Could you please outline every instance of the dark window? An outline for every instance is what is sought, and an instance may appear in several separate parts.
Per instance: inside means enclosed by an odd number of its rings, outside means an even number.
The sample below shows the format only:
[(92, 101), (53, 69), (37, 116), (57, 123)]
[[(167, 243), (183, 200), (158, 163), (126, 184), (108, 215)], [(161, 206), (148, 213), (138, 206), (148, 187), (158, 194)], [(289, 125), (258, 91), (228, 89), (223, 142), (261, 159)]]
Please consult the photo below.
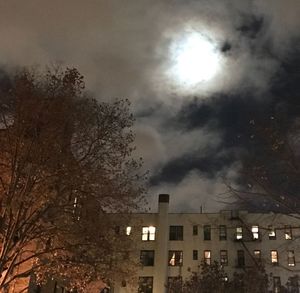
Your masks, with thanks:
[(193, 250), (193, 260), (198, 260), (198, 250)]
[(237, 266), (240, 267), (244, 267), (245, 265), (245, 260), (244, 251), (242, 250), (238, 250), (237, 253)]
[(177, 276), (173, 277), (168, 277), (168, 292), (182, 292), (182, 277), (180, 276)]
[(227, 229), (225, 225), (220, 225), (219, 228), (219, 240), (227, 240)]
[(220, 264), (224, 266), (227, 266), (228, 264), (228, 254), (227, 250), (220, 250)]
[(198, 235), (198, 227), (199, 226), (195, 225), (193, 227), (193, 233), (194, 237), (196, 235)]
[(183, 260), (183, 252), (181, 251), (175, 251), (171, 250), (170, 252), (169, 250), (168, 265), (171, 266), (182, 266)]
[(169, 235), (169, 240), (183, 240), (183, 226), (170, 226)]
[(270, 226), (269, 224), (268, 229), (269, 240), (276, 240), (276, 232), (275, 228), (271, 225)]
[(274, 276), (273, 279), (273, 292), (275, 293), (279, 293), (281, 290), (281, 282), (280, 277)]
[(153, 277), (139, 277), (139, 284), (138, 293), (152, 293), (153, 291)]
[(204, 225), (203, 231), (204, 235), (204, 240), (211, 240), (211, 226), (209, 225)]
[(154, 250), (142, 250), (140, 254), (140, 261), (143, 266), (154, 266)]

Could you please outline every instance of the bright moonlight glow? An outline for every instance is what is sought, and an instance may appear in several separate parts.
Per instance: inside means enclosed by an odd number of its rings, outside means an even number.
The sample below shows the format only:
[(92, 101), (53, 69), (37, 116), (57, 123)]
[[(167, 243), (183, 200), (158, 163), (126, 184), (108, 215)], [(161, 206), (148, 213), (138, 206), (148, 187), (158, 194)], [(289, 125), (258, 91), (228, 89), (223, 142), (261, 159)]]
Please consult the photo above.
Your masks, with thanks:
[(198, 33), (191, 33), (179, 41), (174, 44), (172, 52), (174, 65), (172, 69), (172, 73), (181, 83), (185, 83), (187, 85), (194, 85), (202, 82), (206, 82), (212, 79), (216, 74), (220, 66), (220, 58), (215, 44), (211, 40), (204, 36)]

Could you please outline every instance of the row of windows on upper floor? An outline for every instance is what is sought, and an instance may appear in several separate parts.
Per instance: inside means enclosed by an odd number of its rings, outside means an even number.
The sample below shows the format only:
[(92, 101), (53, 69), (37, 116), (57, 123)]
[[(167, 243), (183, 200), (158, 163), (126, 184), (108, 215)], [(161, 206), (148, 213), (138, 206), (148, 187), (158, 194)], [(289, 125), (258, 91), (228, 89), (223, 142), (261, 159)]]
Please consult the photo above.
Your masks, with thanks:
[[(235, 240), (243, 240), (245, 235), (244, 234), (250, 235), (252, 240), (257, 240), (261, 239), (261, 234), (260, 229), (258, 225), (254, 225), (247, 229), (242, 226), (238, 226), (234, 228), (235, 232), (234, 236)], [(184, 233), (183, 234), (184, 226), (169, 226), (169, 240), (173, 240), (182, 241)], [(153, 226), (149, 226), (147, 227), (142, 227), (142, 241), (155, 241), (156, 228)], [(211, 240), (212, 233), (212, 229), (211, 225), (203, 225), (203, 240)], [(219, 225), (218, 229), (219, 231), (219, 240), (227, 240), (227, 225)], [(271, 240), (276, 240), (277, 234), (277, 229), (272, 226), (268, 226), (267, 230), (268, 232), (268, 238)], [(288, 240), (292, 240), (293, 236), (291, 226), (284, 226), (284, 239)], [(192, 232), (193, 236), (198, 236), (198, 226), (194, 224)], [(132, 227), (128, 226), (126, 228), (126, 234), (130, 235), (132, 231)]]
[[(168, 266), (183, 266), (183, 251), (179, 250), (169, 250), (168, 257)], [(140, 255), (140, 261), (143, 266), (154, 266), (155, 252), (154, 250), (141, 250)], [(237, 257), (235, 265), (238, 267), (245, 267), (245, 254), (244, 250), (237, 250)], [(286, 255), (287, 265), (290, 267), (294, 267), (296, 264), (295, 258), (295, 254), (293, 250), (287, 250)], [(228, 250), (220, 250), (219, 259), (220, 265), (227, 266), (229, 262), (228, 259)], [(275, 265), (279, 265), (279, 256), (277, 250), (270, 250), (270, 260), (271, 264)], [(206, 264), (210, 265), (211, 263), (212, 255), (211, 250), (204, 250), (202, 258)], [(258, 264), (262, 259), (261, 250), (254, 250), (252, 257)], [(198, 260), (198, 250), (192, 250), (192, 260)]]

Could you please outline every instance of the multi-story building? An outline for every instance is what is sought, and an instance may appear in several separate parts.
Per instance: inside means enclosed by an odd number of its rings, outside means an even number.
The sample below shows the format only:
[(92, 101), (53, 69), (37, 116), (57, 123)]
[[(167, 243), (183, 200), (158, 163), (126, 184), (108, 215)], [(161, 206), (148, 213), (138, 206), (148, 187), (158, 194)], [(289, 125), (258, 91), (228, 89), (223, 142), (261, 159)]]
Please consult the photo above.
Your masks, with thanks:
[(136, 246), (136, 252), (132, 257), (140, 260), (141, 264), (137, 272), (137, 283), (131, 286), (124, 280), (116, 281), (110, 292), (117, 293), (130, 293), (134, 292), (145, 293), (162, 293), (167, 292), (167, 283), (174, 277), (186, 278), (193, 272), (199, 272), (200, 264), (203, 260), (208, 264), (216, 260), (223, 265), (229, 279), (232, 273), (255, 265), (262, 260), (269, 277), (272, 291), (276, 293), (280, 283), (285, 284), (289, 278), (297, 274), (300, 268), (300, 229), (299, 225), (300, 219), (297, 215), (288, 215), (277, 213), (249, 213), (245, 211), (222, 211), (218, 213), (169, 213), (169, 195), (160, 193), (159, 198), (158, 213), (145, 213), (133, 214), (131, 222), (123, 231), (135, 240)]

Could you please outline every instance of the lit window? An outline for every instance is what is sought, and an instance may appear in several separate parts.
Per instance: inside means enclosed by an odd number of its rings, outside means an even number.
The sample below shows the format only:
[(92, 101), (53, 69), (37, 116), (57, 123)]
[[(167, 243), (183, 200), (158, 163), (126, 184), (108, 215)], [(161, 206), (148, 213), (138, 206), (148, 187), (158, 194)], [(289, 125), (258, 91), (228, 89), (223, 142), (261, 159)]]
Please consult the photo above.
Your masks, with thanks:
[(285, 235), (285, 239), (287, 240), (291, 240), (292, 238), (292, 230), (290, 226), (285, 226), (285, 233), (284, 231)]
[(211, 251), (209, 250), (205, 250), (204, 253), (204, 262), (208, 265), (212, 264), (211, 263)]
[(126, 235), (128, 235), (128, 237), (131, 233), (132, 227), (128, 226), (126, 228)]
[(183, 226), (170, 226), (169, 231), (169, 240), (183, 240)]
[(237, 266), (240, 267), (244, 267), (245, 265), (245, 260), (244, 251), (242, 250), (238, 250), (237, 253), (237, 258), (238, 256), (237, 262)]
[(193, 250), (193, 260), (198, 260), (198, 250)]
[(219, 240), (226, 240), (227, 238), (227, 230), (225, 225), (220, 225), (219, 228)]
[(253, 239), (255, 240), (259, 239), (259, 227), (257, 226), (252, 226), (251, 230)]
[(294, 252), (293, 250), (289, 250), (288, 253), (288, 266), (295, 266), (295, 257)]
[(142, 230), (142, 240), (145, 241), (154, 241), (155, 239), (155, 234), (156, 228), (152, 226), (148, 226), (150, 227), (143, 227)]
[(169, 255), (168, 262), (169, 266), (182, 266), (183, 260), (183, 252), (181, 251), (169, 251)]
[(153, 277), (139, 277), (139, 285), (138, 292), (141, 293), (152, 293), (153, 291)]
[(227, 266), (228, 264), (228, 255), (227, 250), (221, 250), (220, 253), (220, 264), (224, 266)]
[(236, 227), (236, 238), (237, 240), (241, 240), (243, 237), (243, 231), (242, 227)]
[(276, 238), (276, 231), (273, 226), (270, 225), (268, 228), (269, 232), (268, 234), (269, 236), (269, 240), (275, 240)]
[(276, 250), (272, 250), (271, 253), (271, 263), (274, 265), (278, 265), (278, 252)]
[(203, 231), (204, 235), (204, 240), (211, 240), (211, 226), (209, 225), (204, 225)]
[(259, 250), (255, 250), (253, 251), (254, 257), (257, 261), (259, 261), (261, 260), (261, 251)]
[(140, 261), (143, 266), (154, 266), (154, 250), (142, 250), (140, 254)]
[(199, 226), (195, 225), (193, 227), (193, 233), (194, 237), (196, 235), (198, 235), (198, 227)]

